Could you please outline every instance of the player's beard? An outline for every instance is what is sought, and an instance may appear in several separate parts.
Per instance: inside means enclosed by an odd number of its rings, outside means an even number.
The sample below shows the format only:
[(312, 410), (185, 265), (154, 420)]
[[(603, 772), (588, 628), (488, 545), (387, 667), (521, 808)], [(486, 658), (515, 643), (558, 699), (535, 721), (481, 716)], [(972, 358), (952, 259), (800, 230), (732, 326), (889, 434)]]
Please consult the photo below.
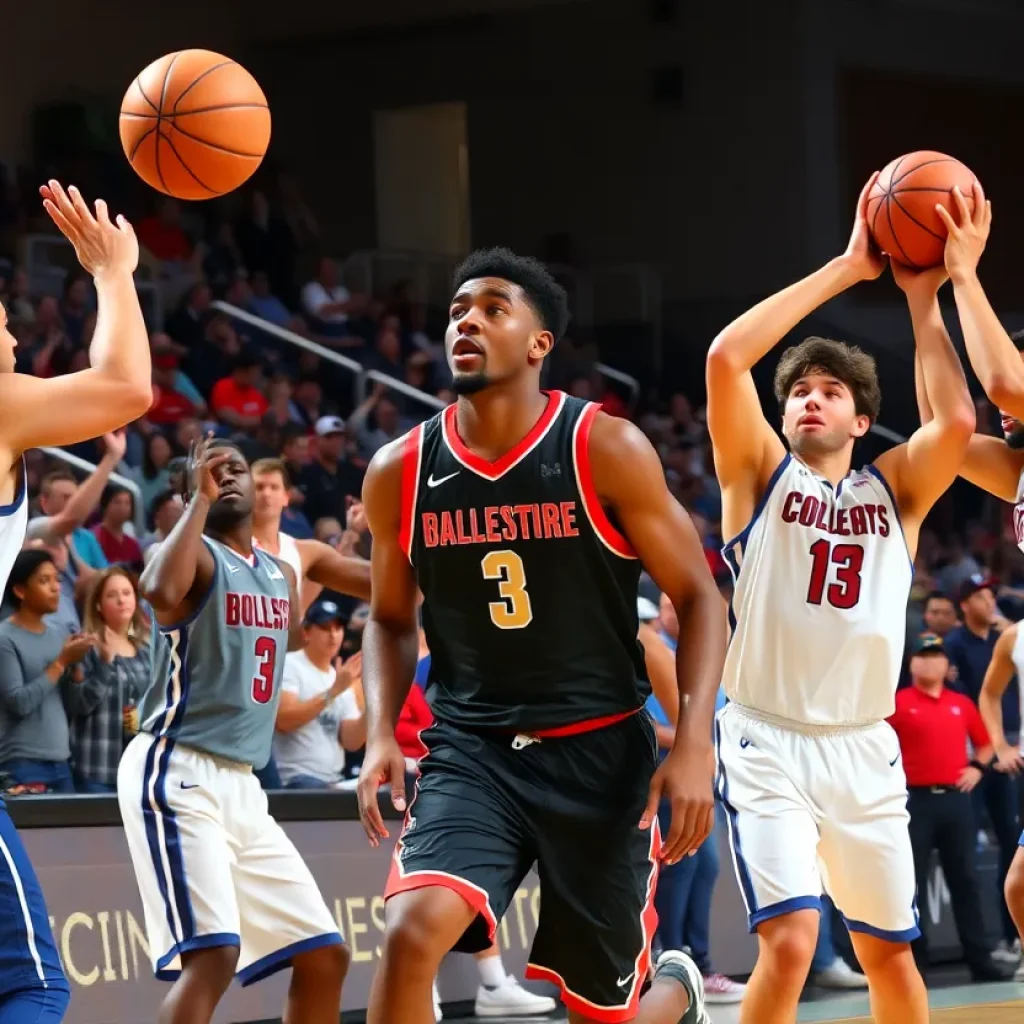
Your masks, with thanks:
[(1017, 422), (1013, 428), (1008, 433), (1004, 434), (1005, 439), (1008, 446), (1011, 450), (1024, 450), (1024, 424)]
[(247, 500), (232, 502), (218, 500), (211, 506), (207, 516), (206, 528), (214, 533), (223, 534), (230, 532), (252, 515), (253, 507), (252, 502)]
[(475, 394), (483, 390), (492, 383), (484, 370), (476, 373), (453, 375), (452, 389), (458, 396), (467, 396)]

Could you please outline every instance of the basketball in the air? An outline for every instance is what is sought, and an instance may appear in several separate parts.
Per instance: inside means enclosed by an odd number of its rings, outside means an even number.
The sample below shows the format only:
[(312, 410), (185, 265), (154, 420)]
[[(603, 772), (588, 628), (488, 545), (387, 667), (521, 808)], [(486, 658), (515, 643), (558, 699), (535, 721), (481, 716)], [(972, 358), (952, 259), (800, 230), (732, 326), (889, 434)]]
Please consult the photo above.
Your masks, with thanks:
[(869, 195), (866, 213), (868, 224), (876, 244), (894, 260), (917, 270), (937, 266), (943, 262), (947, 230), (935, 207), (942, 203), (957, 223), (960, 216), (952, 191), (955, 185), (960, 187), (969, 209), (973, 209), (973, 184), (976, 178), (971, 170), (953, 157), (935, 151), (917, 151), (894, 160), (882, 170)]
[(238, 188), (258, 169), (270, 142), (271, 118), (265, 95), (254, 77), (236, 61), (209, 50), (193, 49), (169, 54), (153, 62), (132, 82), (123, 99), (120, 112), (120, 135), (124, 151), (136, 173), (151, 187), (182, 200), (212, 199)]

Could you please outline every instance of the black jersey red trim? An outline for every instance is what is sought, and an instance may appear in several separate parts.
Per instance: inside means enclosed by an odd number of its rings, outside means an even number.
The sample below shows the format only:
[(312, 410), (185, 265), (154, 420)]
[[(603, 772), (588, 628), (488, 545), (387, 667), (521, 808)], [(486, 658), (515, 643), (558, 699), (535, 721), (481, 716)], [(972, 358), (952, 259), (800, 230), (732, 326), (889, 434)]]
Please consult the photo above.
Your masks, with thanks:
[(411, 563), (412, 559), (412, 548), (415, 530), (416, 509), (422, 456), (423, 424), (419, 424), (407, 434), (402, 445), (401, 468), (400, 513), (399, 541), (401, 548)]

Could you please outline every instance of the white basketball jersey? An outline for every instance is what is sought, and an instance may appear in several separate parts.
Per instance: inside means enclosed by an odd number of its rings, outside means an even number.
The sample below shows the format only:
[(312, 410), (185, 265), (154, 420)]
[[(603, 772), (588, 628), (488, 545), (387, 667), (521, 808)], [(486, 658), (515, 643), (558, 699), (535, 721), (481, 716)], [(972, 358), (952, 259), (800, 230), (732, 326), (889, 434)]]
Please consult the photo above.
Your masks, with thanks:
[[(1020, 698), (1020, 706), (1024, 709), (1024, 624), (1018, 630), (1011, 656), (1015, 669)], [(1020, 750), (1024, 754), (1024, 731), (1020, 738)]]
[(893, 495), (874, 466), (850, 473), (836, 488), (788, 453), (772, 477), (749, 525), (722, 550), (736, 580), (730, 618), (733, 631), (725, 663), (724, 686), (729, 699), (766, 718), (824, 728), (876, 723), (892, 714), (905, 643), (906, 609), (914, 571)]
[[(303, 572), (300, 552), (295, 539), (284, 532), (279, 532), (278, 537), (279, 550), (275, 556), (289, 565), (294, 571), (298, 587), (301, 591), (303, 580)], [(253, 537), (253, 547), (262, 547), (257, 540)]]
[(22, 549), (26, 537), (28, 517), (28, 502), (26, 494), (24, 462), (18, 468), (18, 480), (15, 497), (10, 505), (0, 506), (0, 594), (6, 589), (7, 582), (15, 560)]
[(1013, 510), (1013, 523), (1015, 536), (1017, 544), (1020, 550), (1024, 553), (1024, 471), (1019, 477), (1016, 499)]

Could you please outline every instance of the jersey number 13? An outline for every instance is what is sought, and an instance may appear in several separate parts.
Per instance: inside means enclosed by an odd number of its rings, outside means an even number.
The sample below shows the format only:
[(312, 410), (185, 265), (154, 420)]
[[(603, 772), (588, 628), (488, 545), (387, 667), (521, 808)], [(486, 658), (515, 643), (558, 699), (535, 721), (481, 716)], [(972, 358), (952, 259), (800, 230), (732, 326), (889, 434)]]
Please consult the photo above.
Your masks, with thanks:
[[(824, 597), (835, 608), (844, 610), (851, 609), (858, 603), (861, 591), (864, 550), (860, 544), (832, 544), (824, 538), (811, 545), (812, 567), (807, 596), (808, 604), (821, 605)], [(835, 566), (834, 582), (827, 584), (830, 566)]]

